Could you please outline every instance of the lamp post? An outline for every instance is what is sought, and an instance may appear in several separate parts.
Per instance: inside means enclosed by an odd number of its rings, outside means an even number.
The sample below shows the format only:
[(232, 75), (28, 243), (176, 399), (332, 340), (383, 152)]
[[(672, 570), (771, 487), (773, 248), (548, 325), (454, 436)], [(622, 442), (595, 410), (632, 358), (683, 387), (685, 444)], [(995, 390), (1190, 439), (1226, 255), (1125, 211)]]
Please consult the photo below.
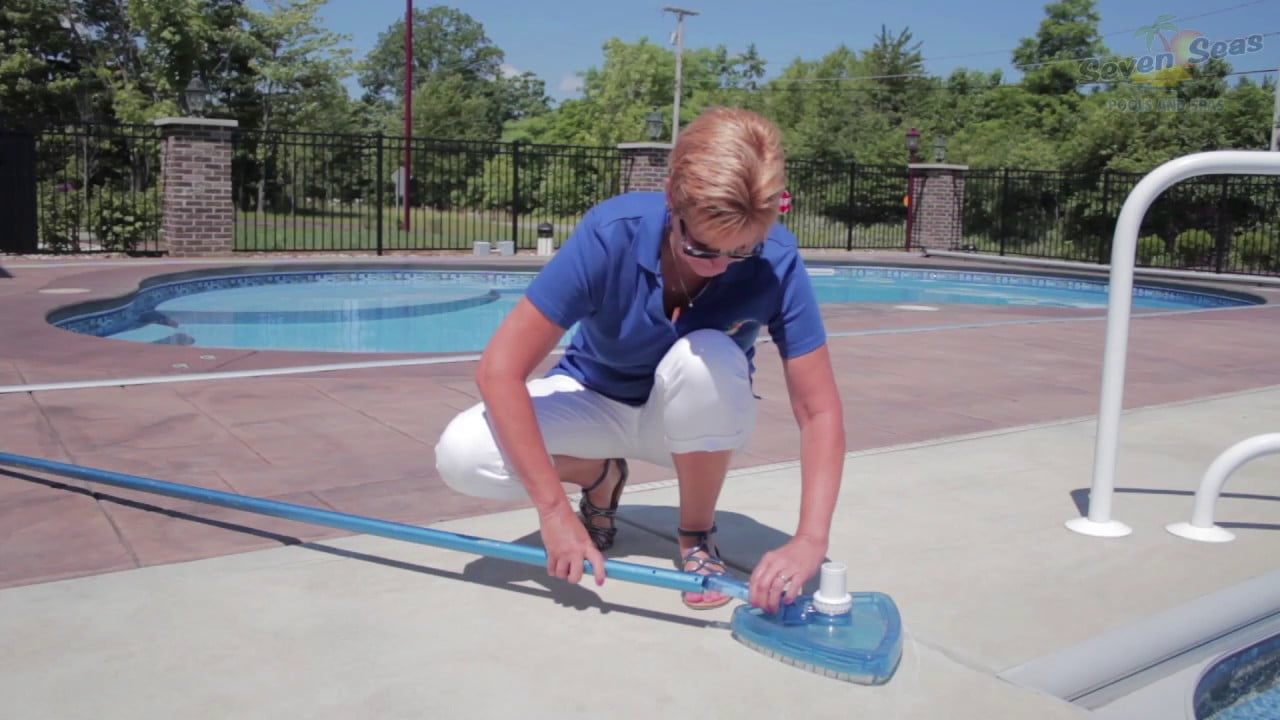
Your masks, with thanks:
[(945, 135), (940, 134), (935, 137), (933, 145), (935, 162), (941, 163), (946, 160), (947, 142)]
[(202, 117), (210, 95), (208, 88), (198, 77), (193, 75), (183, 92), (183, 99), (187, 113), (195, 117)]
[(646, 117), (646, 132), (651, 141), (657, 142), (663, 130), (663, 122), (662, 115), (655, 107)]
[(920, 139), (920, 133), (916, 128), (911, 128), (906, 133), (906, 147), (909, 153), (907, 201), (906, 233), (905, 250), (910, 252), (912, 241), (913, 217), (915, 213), (913, 190), (914, 186), (912, 164), (918, 162), (918, 154)]

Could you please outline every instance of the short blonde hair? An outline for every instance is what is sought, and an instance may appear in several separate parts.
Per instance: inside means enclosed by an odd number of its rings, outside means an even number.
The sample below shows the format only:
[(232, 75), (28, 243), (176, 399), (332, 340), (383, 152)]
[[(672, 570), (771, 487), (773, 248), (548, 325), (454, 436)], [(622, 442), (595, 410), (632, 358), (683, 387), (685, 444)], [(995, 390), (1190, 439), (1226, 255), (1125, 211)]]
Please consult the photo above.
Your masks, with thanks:
[(698, 216), (712, 233), (739, 233), (749, 229), (766, 228), (778, 219), (781, 192), (785, 189), (785, 158), (780, 131), (771, 121), (746, 109), (716, 107), (702, 113), (680, 132), (670, 160), (670, 201), (674, 212)]

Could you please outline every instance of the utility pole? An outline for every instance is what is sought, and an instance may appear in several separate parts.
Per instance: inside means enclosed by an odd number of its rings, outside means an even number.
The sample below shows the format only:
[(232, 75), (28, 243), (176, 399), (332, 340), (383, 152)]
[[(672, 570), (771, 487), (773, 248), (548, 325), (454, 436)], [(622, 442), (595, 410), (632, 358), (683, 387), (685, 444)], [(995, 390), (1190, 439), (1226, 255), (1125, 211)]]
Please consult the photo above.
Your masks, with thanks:
[(680, 125), (680, 111), (683, 81), (682, 69), (683, 61), (683, 39), (684, 16), (696, 16), (700, 12), (669, 6), (663, 8), (664, 12), (675, 13), (678, 17), (677, 26), (674, 36), (677, 48), (676, 55), (675, 87), (672, 134), (672, 144), (674, 145), (677, 139)]

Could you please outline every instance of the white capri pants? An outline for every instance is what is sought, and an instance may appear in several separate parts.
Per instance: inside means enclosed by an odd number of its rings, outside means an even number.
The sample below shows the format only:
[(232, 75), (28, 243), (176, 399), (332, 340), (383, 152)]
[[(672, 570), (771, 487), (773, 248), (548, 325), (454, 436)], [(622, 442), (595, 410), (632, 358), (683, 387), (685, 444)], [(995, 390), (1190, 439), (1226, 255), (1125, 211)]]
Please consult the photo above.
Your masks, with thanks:
[[(739, 450), (745, 446), (755, 425), (755, 400), (751, 387), (747, 358), (737, 344), (722, 331), (706, 329), (693, 332), (675, 342), (656, 368), (654, 385), (646, 404), (637, 407), (618, 402), (583, 387), (576, 379), (560, 374), (531, 380), (527, 385), (548, 454), (589, 459), (621, 458), (642, 460), (669, 467), (674, 466), (670, 455), (699, 451)], [(470, 496), (508, 500), (527, 499), (526, 490), (505, 461), (481, 402), (457, 415), (445, 429), (435, 448), (436, 467), (443, 481), (452, 489)]]

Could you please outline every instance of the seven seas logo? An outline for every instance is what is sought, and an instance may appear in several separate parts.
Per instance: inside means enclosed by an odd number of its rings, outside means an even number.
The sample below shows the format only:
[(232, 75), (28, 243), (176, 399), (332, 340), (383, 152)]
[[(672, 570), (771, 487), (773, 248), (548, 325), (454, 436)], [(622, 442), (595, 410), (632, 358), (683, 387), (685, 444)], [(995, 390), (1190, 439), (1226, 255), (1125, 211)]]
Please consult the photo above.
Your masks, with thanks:
[(1260, 52), (1263, 48), (1263, 35), (1257, 34), (1227, 39), (1213, 39), (1196, 30), (1177, 30), (1172, 15), (1162, 15), (1151, 25), (1139, 29), (1134, 35), (1145, 38), (1149, 54), (1105, 60), (1089, 59), (1080, 63), (1080, 77), (1083, 84), (1101, 82), (1128, 81), (1149, 83), (1153, 85), (1171, 86), (1191, 78), (1187, 68), (1203, 63), (1212, 58), (1225, 58)]

